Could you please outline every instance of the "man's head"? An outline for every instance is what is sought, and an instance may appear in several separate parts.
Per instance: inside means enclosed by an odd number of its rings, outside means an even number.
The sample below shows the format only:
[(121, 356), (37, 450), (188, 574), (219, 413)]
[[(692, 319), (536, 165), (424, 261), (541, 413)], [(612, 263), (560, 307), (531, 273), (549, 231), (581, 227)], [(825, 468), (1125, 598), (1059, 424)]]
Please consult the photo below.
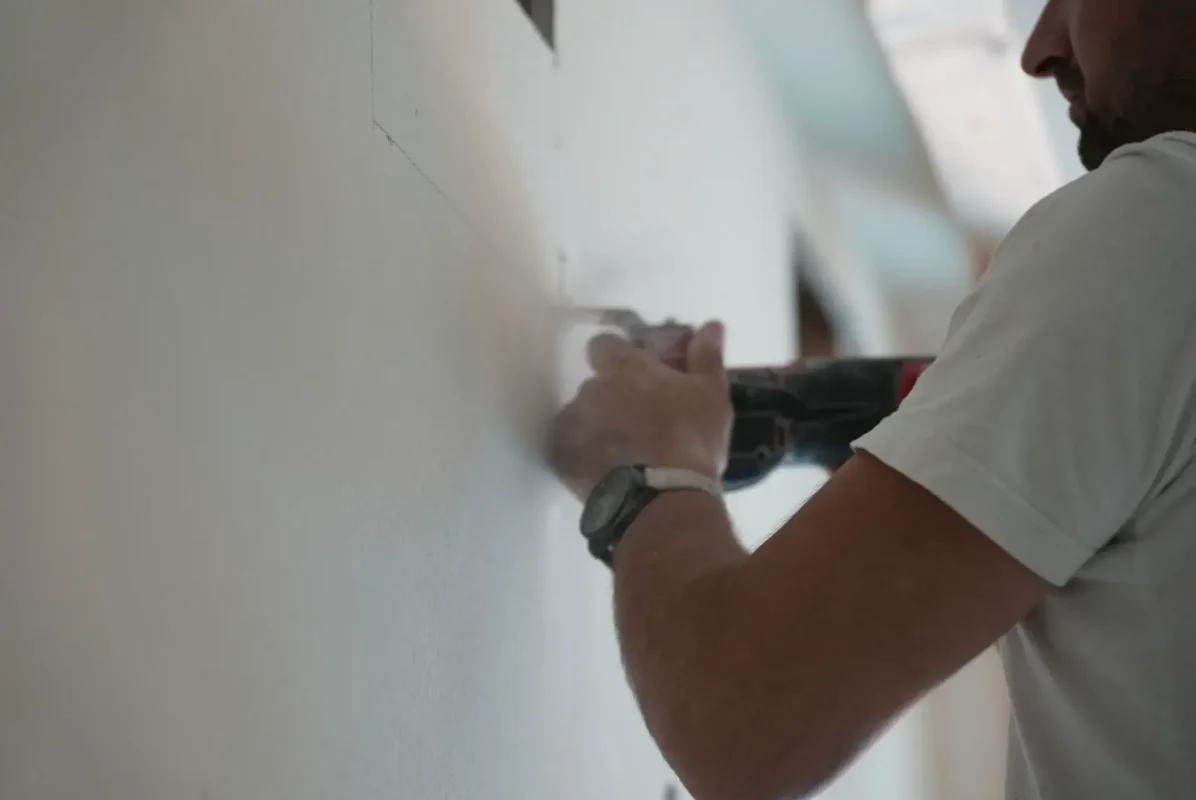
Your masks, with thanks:
[(1095, 170), (1115, 148), (1169, 131), (1196, 129), (1196, 0), (1049, 0), (1027, 44), (1022, 61), (1023, 69), (1033, 77), (1054, 78), (1071, 105), (1071, 119), (1080, 129), (1079, 157), (1086, 168)]

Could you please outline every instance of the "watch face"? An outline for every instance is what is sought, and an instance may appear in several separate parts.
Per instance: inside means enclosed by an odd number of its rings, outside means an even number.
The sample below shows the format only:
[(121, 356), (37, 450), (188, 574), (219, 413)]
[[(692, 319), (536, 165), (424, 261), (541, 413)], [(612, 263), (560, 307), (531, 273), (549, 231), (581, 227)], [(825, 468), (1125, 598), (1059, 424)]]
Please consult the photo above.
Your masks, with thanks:
[(591, 537), (616, 520), (628, 497), (638, 484), (636, 472), (630, 468), (622, 468), (612, 472), (603, 479), (591, 493), (584, 508), (581, 520), (581, 529), (584, 536)]

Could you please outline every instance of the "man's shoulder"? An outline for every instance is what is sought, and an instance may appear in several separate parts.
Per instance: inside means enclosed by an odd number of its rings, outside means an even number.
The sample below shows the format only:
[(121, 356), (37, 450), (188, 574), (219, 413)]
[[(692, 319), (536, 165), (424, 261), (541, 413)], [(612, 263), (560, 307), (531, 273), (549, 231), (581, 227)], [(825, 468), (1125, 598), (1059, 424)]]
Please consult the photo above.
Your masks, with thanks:
[(1069, 271), (1074, 279), (1088, 283), (1103, 272), (1143, 277), (1141, 270), (1147, 266), (1156, 275), (1170, 274), (1196, 280), (1196, 133), (1165, 133), (1146, 141), (1122, 147), (1113, 153), (1100, 168), (1068, 183), (1033, 206), (1012, 229), (993, 258), (992, 268), (996, 271), (1032, 270), (1040, 280), (1043, 270), (1064, 279)]
[(1173, 132), (1156, 136), (1143, 142), (1123, 146), (1112, 153), (1101, 167), (1064, 185), (1035, 204), (1015, 227), (1014, 232), (1028, 224), (1114, 217), (1105, 221), (1132, 225), (1139, 219), (1152, 213), (1168, 216), (1187, 216), (1196, 204), (1196, 133)]
[(1157, 135), (1142, 142), (1125, 145), (1115, 150), (1106, 160), (1105, 165), (1091, 173), (1088, 177), (1099, 175), (1108, 167), (1136, 162), (1140, 165), (1165, 166), (1172, 170), (1179, 170), (1187, 173), (1187, 177), (1192, 178), (1196, 170), (1196, 132), (1184, 131), (1173, 131)]

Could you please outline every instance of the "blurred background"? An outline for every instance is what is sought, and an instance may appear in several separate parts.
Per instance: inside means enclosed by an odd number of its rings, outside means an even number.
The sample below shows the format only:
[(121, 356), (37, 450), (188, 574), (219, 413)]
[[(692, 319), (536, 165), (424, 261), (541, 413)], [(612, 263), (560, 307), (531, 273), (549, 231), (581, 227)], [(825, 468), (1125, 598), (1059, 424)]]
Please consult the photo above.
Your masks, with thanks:
[[(0, 654), (0, 797), (10, 800), (97, 798), (680, 800), (686, 797), (648, 739), (622, 675), (610, 614), (610, 578), (588, 558), (576, 533), (577, 507), (543, 469), (537, 432), (583, 374), (580, 341), (555, 325), (560, 304), (632, 306), (648, 319), (725, 320), (731, 364), (782, 363), (804, 353), (934, 353), (953, 312), (1008, 229), (1033, 203), (1081, 172), (1063, 100), (1019, 73), (1018, 57), (1041, 0), (253, 0), (0, 1)], [(986, 654), (908, 713), (824, 795), (831, 800), (1002, 798), (1007, 708), (1000, 665)], [(823, 482), (817, 470), (790, 470), (731, 500), (745, 542), (760, 543)]]

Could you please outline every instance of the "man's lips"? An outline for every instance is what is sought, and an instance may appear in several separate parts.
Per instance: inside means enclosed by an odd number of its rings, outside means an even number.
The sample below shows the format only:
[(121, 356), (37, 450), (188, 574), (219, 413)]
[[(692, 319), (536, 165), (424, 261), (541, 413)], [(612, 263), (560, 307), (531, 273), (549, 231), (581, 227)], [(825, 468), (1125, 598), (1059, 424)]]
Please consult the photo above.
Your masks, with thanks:
[(1083, 89), (1067, 84), (1059, 83), (1058, 86), (1060, 92), (1069, 105), (1069, 117), (1074, 124), (1080, 125), (1087, 112), (1085, 98)]
[(1080, 77), (1078, 70), (1066, 69), (1058, 72), (1055, 76), (1055, 80), (1058, 90), (1069, 103), (1073, 103), (1084, 98), (1085, 93), (1084, 80)]
[(1071, 101), (1068, 113), (1069, 118), (1075, 125), (1080, 126), (1083, 124), (1086, 114), (1086, 110), (1082, 101)]

